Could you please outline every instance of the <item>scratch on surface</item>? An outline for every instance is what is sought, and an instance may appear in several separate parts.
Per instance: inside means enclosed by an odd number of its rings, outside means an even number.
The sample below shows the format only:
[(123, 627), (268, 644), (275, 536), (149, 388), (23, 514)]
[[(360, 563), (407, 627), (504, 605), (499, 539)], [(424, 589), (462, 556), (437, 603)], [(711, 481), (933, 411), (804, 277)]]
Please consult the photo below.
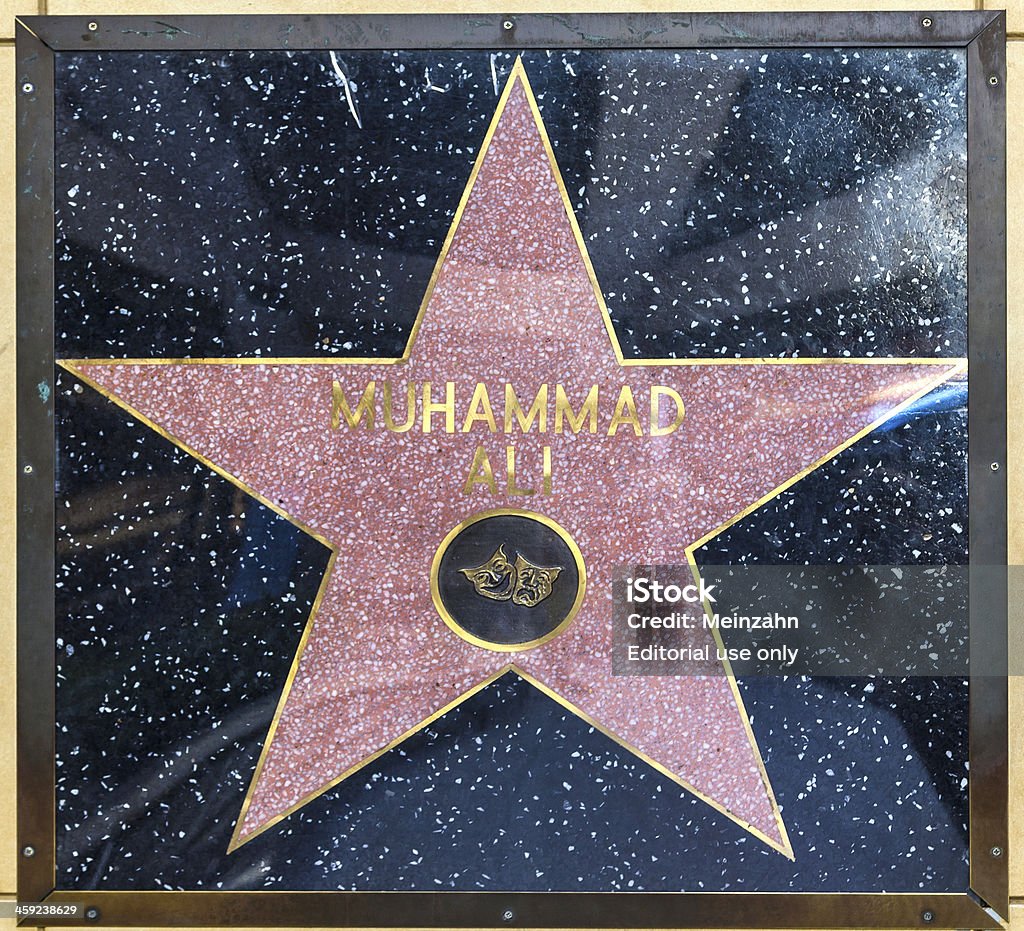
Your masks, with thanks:
[(743, 39), (750, 39), (749, 33), (737, 27), (732, 26), (728, 23), (716, 17), (712, 17), (708, 19), (710, 23), (720, 28), (723, 34), (732, 38)]
[(648, 44), (650, 40), (654, 37), (662, 35), (669, 30), (662, 28), (660, 29), (650, 29), (642, 32), (638, 32), (635, 30), (629, 30), (634, 37), (638, 37), (643, 44)]
[(425, 76), (426, 88), (440, 93), (446, 93), (448, 89), (437, 86), (432, 83), (430, 77), (429, 66), (425, 70)]
[(496, 55), (493, 52), (490, 56), (490, 68), (495, 96), (499, 95), (498, 81), (495, 64)]
[(187, 35), (194, 36), (195, 34), (176, 26), (160, 21), (154, 21), (156, 25), (164, 28), (157, 30), (147, 30), (121, 29), (122, 34), (134, 34), (146, 38), (152, 37), (158, 35), (164, 35), (171, 39), (179, 35)]
[(602, 46), (610, 45), (611, 41), (608, 37), (600, 35), (589, 34), (577, 28), (575, 24), (569, 16), (560, 14), (548, 14), (551, 20), (579, 37), (585, 43), (589, 45)]
[(177, 26), (160, 21), (155, 21), (157, 25), (164, 27), (165, 33), (171, 36), (181, 34), (186, 35), (195, 36), (196, 34)]
[(351, 85), (346, 75), (342, 69), (338, 57), (334, 51), (330, 50), (329, 54), (334, 72), (340, 81), (344, 89), (347, 102), (351, 113), (356, 123), (358, 128), (362, 129), (362, 122), (352, 94)]

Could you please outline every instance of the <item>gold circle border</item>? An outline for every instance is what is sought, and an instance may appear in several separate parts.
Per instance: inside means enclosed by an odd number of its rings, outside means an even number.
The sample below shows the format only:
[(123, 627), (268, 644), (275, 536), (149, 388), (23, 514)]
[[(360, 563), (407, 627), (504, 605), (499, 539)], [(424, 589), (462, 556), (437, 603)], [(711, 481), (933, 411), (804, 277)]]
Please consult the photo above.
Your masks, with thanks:
[[(515, 508), (497, 508), (478, 513), (456, 525), (442, 540), (433, 558), (430, 571), (430, 584), (432, 601), (436, 610), (443, 621), (454, 633), (467, 642), (487, 650), (497, 652), (520, 652), (534, 648), (552, 640), (569, 626), (580, 610), (586, 591), (586, 568), (582, 553), (569, 533), (553, 519), (539, 513)], [(438, 575), (441, 559), (451, 543), (464, 529), (480, 521), (495, 516), (519, 516), (541, 523), (556, 533), (568, 547), (575, 561), (578, 574), (577, 595), (565, 618), (553, 629), (541, 637), (524, 643), (500, 644), (479, 638), (462, 628), (446, 609), (440, 597)]]

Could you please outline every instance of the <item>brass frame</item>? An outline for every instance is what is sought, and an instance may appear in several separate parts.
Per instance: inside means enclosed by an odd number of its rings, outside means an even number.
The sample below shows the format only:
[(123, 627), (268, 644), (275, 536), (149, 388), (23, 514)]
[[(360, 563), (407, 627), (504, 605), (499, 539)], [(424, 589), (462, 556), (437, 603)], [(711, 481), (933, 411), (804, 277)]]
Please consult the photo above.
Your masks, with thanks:
[[(95, 923), (138, 926), (223, 924), (242, 925), (633, 927), (999, 927), (1008, 915), (1007, 843), (1006, 516), (1005, 277), (1005, 14), (990, 10), (939, 13), (534, 15), (528, 16), (185, 16), (170, 23), (145, 17), (110, 17), (88, 28), (82, 17), (24, 17), (17, 22), (18, 357), (18, 798), (19, 900), (52, 904), (84, 901), (95, 911)], [(969, 479), (971, 492), (970, 888), (960, 893), (509, 893), (173, 892), (73, 892), (55, 890), (54, 718), (53, 397), (38, 387), (53, 384), (53, 255), (54, 53), (64, 51), (165, 50), (171, 42), (176, 49), (500, 48), (508, 50), (553, 47), (650, 48), (929, 46), (964, 48), (968, 67), (968, 253), (970, 393)], [(76, 923), (55, 917), (49, 923)]]

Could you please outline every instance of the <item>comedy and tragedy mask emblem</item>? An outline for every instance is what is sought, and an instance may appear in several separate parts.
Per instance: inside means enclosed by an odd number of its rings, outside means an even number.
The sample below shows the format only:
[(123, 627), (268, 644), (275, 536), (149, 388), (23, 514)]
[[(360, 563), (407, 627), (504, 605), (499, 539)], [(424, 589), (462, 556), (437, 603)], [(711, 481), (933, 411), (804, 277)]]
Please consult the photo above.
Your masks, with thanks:
[(551, 594), (553, 585), (563, 567), (543, 567), (532, 564), (517, 553), (513, 564), (509, 562), (502, 544), (486, 562), (479, 566), (458, 570), (472, 582), (477, 594), (495, 601), (511, 601), (515, 604), (533, 608)]

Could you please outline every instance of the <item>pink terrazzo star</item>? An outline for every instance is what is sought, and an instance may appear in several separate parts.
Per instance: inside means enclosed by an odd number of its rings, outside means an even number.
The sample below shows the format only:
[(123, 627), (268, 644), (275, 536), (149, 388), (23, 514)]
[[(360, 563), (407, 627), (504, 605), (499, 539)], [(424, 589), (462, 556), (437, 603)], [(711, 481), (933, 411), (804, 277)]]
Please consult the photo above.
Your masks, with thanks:
[[(960, 363), (670, 364), (622, 365), (613, 346), (525, 77), (518, 63), (496, 114), (494, 127), (406, 361), (353, 364), (130, 363), (67, 362), (66, 367), (331, 545), (333, 559), (232, 840), (234, 848), (277, 822), (509, 667), (509, 655), (466, 643), (443, 623), (430, 602), (430, 563), (445, 533), (471, 515), (499, 506), (534, 510), (554, 519), (572, 535), (588, 566), (587, 594), (576, 620), (554, 640), (514, 656), (522, 674), (789, 857), (793, 853), (732, 676), (612, 677), (611, 572), (616, 565), (685, 563), (695, 545), (963, 367)], [(541, 384), (560, 384), (577, 401), (596, 383), (613, 400), (627, 383), (641, 400), (653, 385), (671, 386), (686, 402), (686, 420), (671, 436), (636, 436), (628, 426), (610, 437), (604, 432), (491, 434), (483, 423), (468, 433), (433, 430), (331, 429), (332, 383), (336, 379), (353, 404), (369, 380), (394, 384), (397, 412), (404, 413), (406, 384), (456, 382), (463, 412), (475, 383), (511, 384), (529, 400)], [(505, 445), (514, 445), (523, 483), (538, 475), (543, 445), (551, 448), (553, 483), (551, 495), (509, 496), (501, 480), (495, 494), (481, 485), (462, 491), (477, 446), (486, 446), (496, 467), (505, 463)]]

